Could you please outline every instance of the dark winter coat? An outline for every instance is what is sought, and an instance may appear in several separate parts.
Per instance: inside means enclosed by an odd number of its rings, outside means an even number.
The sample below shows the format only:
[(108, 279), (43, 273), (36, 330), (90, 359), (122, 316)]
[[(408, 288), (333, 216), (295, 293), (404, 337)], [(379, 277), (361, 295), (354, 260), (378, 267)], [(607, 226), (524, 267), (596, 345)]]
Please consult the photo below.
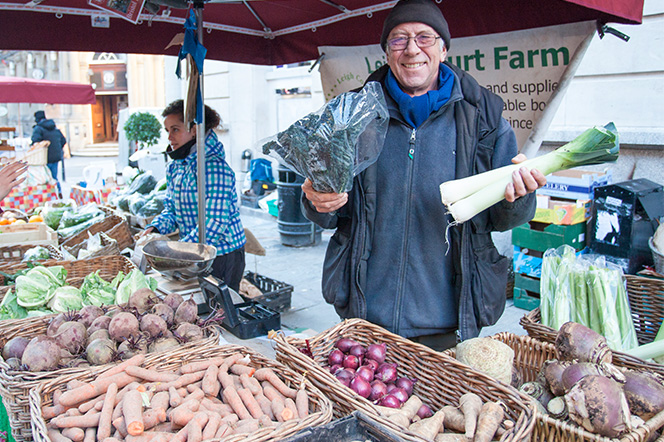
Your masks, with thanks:
[[(458, 331), (462, 340), (478, 336), (481, 327), (494, 324), (503, 313), (509, 260), (497, 252), (490, 235), (492, 231), (508, 230), (531, 219), (535, 210), (535, 199), (533, 193), (512, 203), (504, 201), (479, 214), (469, 221), (449, 229), (450, 251), (446, 254), (445, 234), (448, 221), (438, 191), (438, 171), (447, 169), (449, 176), (459, 179), (507, 164), (517, 152), (513, 133), (501, 116), (503, 104), (499, 97), (480, 87), (471, 76), (449, 64), (457, 77), (453, 99), (415, 130), (404, 122), (393, 100), (385, 93), (391, 117), (384, 148), (378, 161), (356, 177), (347, 204), (334, 215), (318, 213), (307, 200), (302, 199), (307, 217), (324, 228), (337, 228), (326, 251), (322, 281), (323, 295), (342, 318), (358, 317), (368, 319), (406, 337)], [(389, 160), (386, 167), (383, 156), (411, 150), (415, 159)], [(385, 65), (367, 80), (383, 82), (387, 69)], [(388, 247), (373, 238), (379, 230)], [(400, 194), (384, 195), (387, 184)], [(385, 177), (385, 170), (392, 170), (393, 177)]]
[(43, 119), (34, 126), (31, 139), (33, 143), (48, 140), (50, 143), (48, 147), (48, 163), (57, 163), (63, 159), (63, 148), (66, 143), (66, 139), (60, 130), (56, 127), (55, 122), (51, 119)]

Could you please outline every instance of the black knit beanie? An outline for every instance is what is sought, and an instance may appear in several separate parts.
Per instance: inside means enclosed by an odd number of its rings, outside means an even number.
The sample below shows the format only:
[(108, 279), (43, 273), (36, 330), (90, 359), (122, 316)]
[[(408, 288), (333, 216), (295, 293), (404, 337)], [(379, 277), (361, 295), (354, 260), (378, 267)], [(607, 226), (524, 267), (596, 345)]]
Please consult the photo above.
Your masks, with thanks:
[(433, 1), (429, 0), (400, 0), (392, 9), (389, 14), (384, 23), (383, 29), (380, 42), (382, 48), (386, 51), (388, 35), (395, 27), (402, 23), (415, 22), (423, 23), (430, 26), (438, 33), (445, 43), (446, 48), (449, 49), (450, 45), (450, 34), (448, 25), (441, 11)]
[(43, 110), (39, 110), (34, 113), (35, 121), (37, 123), (46, 118), (45, 116), (45, 112)]

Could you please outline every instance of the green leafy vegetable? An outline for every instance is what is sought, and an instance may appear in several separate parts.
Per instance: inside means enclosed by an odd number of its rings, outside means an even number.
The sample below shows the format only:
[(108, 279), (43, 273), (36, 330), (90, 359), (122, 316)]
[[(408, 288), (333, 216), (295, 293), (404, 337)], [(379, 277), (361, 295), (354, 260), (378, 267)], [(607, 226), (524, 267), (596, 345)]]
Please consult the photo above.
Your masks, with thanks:
[[(99, 270), (89, 274), (85, 277), (80, 290), (84, 303), (98, 306), (115, 304), (116, 288), (113, 284), (102, 279), (99, 275)], [(124, 275), (120, 271), (117, 278), (121, 275)]]
[(65, 286), (55, 289), (53, 296), (48, 303), (48, 307), (54, 312), (59, 313), (63, 313), (69, 311), (79, 311), (83, 306), (83, 298), (79, 289), (71, 286)]
[(119, 285), (116, 294), (116, 299), (115, 297), (116, 304), (126, 304), (128, 301), (130, 296), (137, 290), (143, 288), (149, 288), (152, 290), (156, 289), (156, 285), (157, 281), (150, 277), (146, 277), (140, 270), (134, 269), (129, 273)]
[(66, 277), (66, 270), (61, 266), (56, 266), (48, 268), (42, 266), (38, 266), (28, 271), (25, 275), (19, 276), (16, 280), (17, 303), (25, 308), (34, 308), (43, 306), (53, 297), (55, 290), (63, 285)]
[(348, 192), (352, 187), (353, 177), (374, 162), (381, 150), (387, 130), (389, 118), (381, 87), (375, 82), (370, 82), (359, 92), (348, 92), (338, 95), (317, 112), (309, 114), (297, 121), (284, 131), (277, 134), (275, 138), (263, 144), (263, 153), (275, 156), (299, 174), (310, 179), (315, 189), (320, 192)]
[(14, 291), (10, 289), (5, 295), (0, 304), (0, 320), (5, 319), (21, 319), (26, 317), (27, 313), (26, 309), (18, 304), (16, 295)]

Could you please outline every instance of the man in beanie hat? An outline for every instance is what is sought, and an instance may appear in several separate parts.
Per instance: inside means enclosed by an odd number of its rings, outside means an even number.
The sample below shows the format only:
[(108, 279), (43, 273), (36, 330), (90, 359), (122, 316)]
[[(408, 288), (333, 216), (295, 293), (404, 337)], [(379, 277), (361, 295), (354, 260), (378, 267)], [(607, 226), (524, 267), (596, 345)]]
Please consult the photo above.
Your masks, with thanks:
[[(34, 113), (36, 125), (33, 128), (33, 132), (31, 138), (33, 144), (47, 139), (50, 143), (48, 147), (48, 152), (47, 165), (51, 172), (53, 178), (57, 180), (58, 163), (63, 160), (63, 148), (66, 143), (66, 139), (60, 130), (56, 126), (55, 122), (51, 119), (47, 119), (43, 110), (39, 110)], [(60, 184), (58, 180), (58, 188), (60, 188)]]
[(323, 296), (343, 318), (359, 317), (438, 350), (454, 346), (457, 341), (478, 336), (482, 327), (494, 324), (503, 313), (509, 260), (498, 253), (491, 239), (491, 232), (508, 230), (532, 219), (535, 211), (534, 191), (547, 182), (539, 171), (523, 168), (513, 174), (513, 182), (505, 188), (505, 199), (463, 224), (455, 226), (440, 199), (439, 185), (444, 182), (469, 176), (526, 159), (522, 154), (518, 156), (515, 135), (502, 115), (503, 103), (500, 98), (481, 86), (468, 74), (445, 61), (450, 42), (449, 27), (438, 6), (430, 0), (399, 0), (384, 22), (381, 42), (388, 62), (367, 79), (382, 84), (391, 117), (383, 148), (376, 162), (355, 178), (352, 192), (340, 194), (315, 192), (309, 179), (303, 185), (303, 202), (308, 218), (323, 227), (337, 229), (327, 248), (322, 277)]

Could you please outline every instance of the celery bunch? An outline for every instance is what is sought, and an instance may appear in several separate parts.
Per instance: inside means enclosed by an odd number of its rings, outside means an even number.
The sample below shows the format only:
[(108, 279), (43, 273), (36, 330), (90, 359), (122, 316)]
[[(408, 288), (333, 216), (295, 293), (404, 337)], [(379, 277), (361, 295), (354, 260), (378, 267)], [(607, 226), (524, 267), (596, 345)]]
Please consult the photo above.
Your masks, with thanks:
[(544, 254), (541, 281), (541, 301), (542, 323), (557, 330), (564, 322), (573, 321), (586, 326), (606, 337), (608, 345), (614, 350), (623, 351), (636, 347), (637, 343), (636, 333), (628, 302), (624, 277), (621, 269), (614, 265), (606, 262), (603, 256), (589, 255), (576, 256), (573, 247), (565, 245), (555, 249), (550, 249)]
[(470, 219), (479, 213), (504, 199), (505, 188), (512, 180), (512, 173), (522, 167), (537, 169), (545, 175), (558, 171), (581, 166), (617, 161), (619, 150), (618, 135), (614, 123), (609, 123), (603, 127), (595, 127), (588, 129), (573, 140), (552, 152), (545, 155), (469, 177), (445, 182), (440, 185), (441, 199), (457, 223), (462, 223)]

